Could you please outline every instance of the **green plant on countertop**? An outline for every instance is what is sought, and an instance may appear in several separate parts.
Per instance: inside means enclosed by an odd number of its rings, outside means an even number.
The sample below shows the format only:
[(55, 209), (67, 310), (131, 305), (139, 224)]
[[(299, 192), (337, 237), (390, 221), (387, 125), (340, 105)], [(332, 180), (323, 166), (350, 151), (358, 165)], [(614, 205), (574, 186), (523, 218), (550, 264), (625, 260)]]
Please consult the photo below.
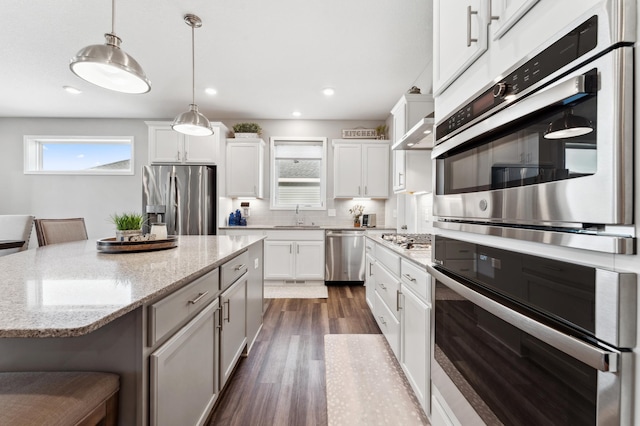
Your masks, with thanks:
[(240, 123), (233, 125), (233, 129), (234, 133), (252, 133), (261, 134), (262, 130), (260, 126), (256, 123), (248, 122), (244, 123)]
[(124, 213), (122, 214), (113, 214), (110, 218), (112, 222), (116, 225), (116, 229), (120, 231), (129, 230), (140, 230), (144, 222), (144, 216), (140, 214), (136, 213)]
[(380, 125), (375, 128), (378, 138), (382, 139), (386, 139), (387, 130), (387, 126), (385, 125)]

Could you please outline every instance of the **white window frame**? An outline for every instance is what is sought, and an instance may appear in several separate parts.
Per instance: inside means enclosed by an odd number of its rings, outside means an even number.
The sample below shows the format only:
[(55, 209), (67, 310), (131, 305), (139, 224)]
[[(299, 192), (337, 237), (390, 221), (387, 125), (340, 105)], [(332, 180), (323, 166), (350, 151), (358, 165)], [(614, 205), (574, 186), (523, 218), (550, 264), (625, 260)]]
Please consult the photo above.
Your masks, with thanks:
[(322, 155), (320, 175), (320, 205), (318, 206), (299, 204), (299, 210), (327, 210), (326, 198), (327, 176), (327, 143), (328, 139), (325, 137), (270, 137), (270, 210), (296, 210), (296, 205), (280, 205), (276, 204), (277, 188), (277, 180), (275, 174), (276, 166), (275, 168), (276, 154), (275, 145), (282, 142), (294, 144), (296, 142), (311, 142), (317, 144), (322, 143)]
[[(135, 145), (133, 136), (62, 136), (24, 135), (24, 174), (68, 175), (135, 175), (134, 159)], [(99, 144), (103, 143), (116, 144), (125, 144), (129, 146), (130, 150), (130, 164), (129, 169), (116, 170), (102, 169), (68, 170), (42, 170), (43, 152), (43, 145), (47, 143), (68, 143)]]

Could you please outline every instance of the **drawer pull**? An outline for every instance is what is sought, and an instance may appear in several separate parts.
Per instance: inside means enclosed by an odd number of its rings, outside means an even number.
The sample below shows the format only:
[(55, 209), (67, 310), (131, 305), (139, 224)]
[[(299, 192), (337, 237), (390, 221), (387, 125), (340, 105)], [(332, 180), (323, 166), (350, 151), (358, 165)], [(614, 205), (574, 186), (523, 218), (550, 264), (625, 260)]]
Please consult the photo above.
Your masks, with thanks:
[(387, 325), (386, 321), (385, 321), (383, 316), (379, 316), (381, 323), (385, 325), (385, 326)]
[(195, 299), (191, 300), (189, 300), (188, 304), (195, 304), (198, 302), (208, 294), (208, 291), (204, 291), (206, 292), (199, 293), (197, 297)]
[(411, 276), (412, 275), (406, 274), (401, 275), (409, 280), (409, 281), (416, 282), (416, 279)]
[(400, 290), (397, 290), (396, 301), (396, 310), (398, 311), (402, 309), (402, 307), (400, 303), (400, 300), (402, 293)]
[(387, 287), (383, 284), (385, 283), (379, 283), (380, 287), (384, 290), (387, 290)]
[(246, 266), (245, 264), (241, 264), (235, 267), (236, 272), (237, 271), (238, 271), (245, 268)]

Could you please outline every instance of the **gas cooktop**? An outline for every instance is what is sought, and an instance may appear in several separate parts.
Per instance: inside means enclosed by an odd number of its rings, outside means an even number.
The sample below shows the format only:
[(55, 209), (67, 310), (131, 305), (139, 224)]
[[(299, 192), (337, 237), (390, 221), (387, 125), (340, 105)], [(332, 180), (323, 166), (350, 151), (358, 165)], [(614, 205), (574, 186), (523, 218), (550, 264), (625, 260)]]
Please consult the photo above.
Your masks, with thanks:
[(404, 234), (390, 233), (388, 234), (382, 234), (381, 237), (384, 240), (394, 244), (404, 249), (411, 250), (424, 250), (430, 248), (431, 244), (431, 234)]

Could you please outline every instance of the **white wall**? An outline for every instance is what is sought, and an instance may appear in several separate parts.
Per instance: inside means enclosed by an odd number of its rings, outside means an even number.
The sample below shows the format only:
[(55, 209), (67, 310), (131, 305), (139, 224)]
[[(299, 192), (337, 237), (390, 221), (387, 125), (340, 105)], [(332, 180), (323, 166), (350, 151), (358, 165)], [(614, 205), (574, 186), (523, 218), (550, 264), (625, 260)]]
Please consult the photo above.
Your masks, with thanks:
[[(0, 181), (0, 214), (31, 214), (41, 218), (84, 217), (90, 239), (106, 238), (114, 234), (114, 227), (109, 221), (109, 216), (115, 212), (132, 211), (141, 211), (141, 166), (147, 162), (147, 128), (143, 120), (105, 119), (70, 119), (0, 118)], [(135, 145), (134, 156), (134, 176), (27, 175), (23, 173), (23, 135), (85, 135), (133, 136)], [(34, 232), (30, 242), (30, 247), (38, 246)]]

